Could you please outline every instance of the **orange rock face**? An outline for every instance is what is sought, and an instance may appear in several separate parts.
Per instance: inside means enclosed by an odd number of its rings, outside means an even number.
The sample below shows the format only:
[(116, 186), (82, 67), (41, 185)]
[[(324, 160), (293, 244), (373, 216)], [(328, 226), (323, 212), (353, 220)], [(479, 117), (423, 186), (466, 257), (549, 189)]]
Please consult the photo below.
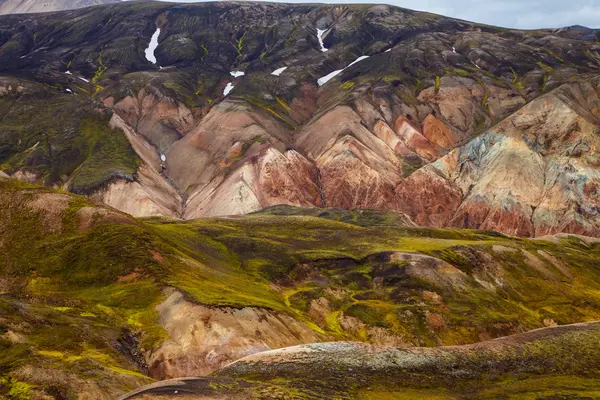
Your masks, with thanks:
[(425, 118), (423, 125), (423, 136), (427, 138), (432, 143), (442, 148), (449, 148), (459, 142), (459, 137), (450, 130), (450, 128), (431, 114)]

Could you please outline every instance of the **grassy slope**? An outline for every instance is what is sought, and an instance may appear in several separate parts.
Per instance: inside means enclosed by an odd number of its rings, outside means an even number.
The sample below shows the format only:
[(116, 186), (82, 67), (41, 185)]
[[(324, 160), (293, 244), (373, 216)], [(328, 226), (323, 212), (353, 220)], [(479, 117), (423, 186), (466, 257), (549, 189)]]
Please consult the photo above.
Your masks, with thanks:
[[(316, 216), (282, 216), (272, 210), (240, 218), (199, 220), (186, 223), (162, 219), (135, 220), (116, 211), (90, 204), (86, 199), (15, 181), (0, 181), (0, 277), (0, 327), (4, 333), (0, 345), (7, 349), (0, 358), (0, 374), (5, 381), (0, 388), (0, 395), (9, 393), (23, 381), (37, 386), (26, 391), (49, 390), (47, 384), (23, 372), (25, 367), (35, 366), (84, 378), (80, 363), (92, 363), (95, 367), (90, 374), (119, 382), (122, 389), (103, 388), (113, 394), (143, 383), (144, 365), (134, 343), (125, 351), (120, 344), (136, 333), (141, 351), (154, 348), (166, 337), (153, 307), (163, 300), (161, 289), (169, 285), (187, 293), (192, 301), (212, 305), (265, 307), (285, 312), (338, 339), (373, 341), (372, 328), (383, 328), (388, 336), (400, 337), (412, 344), (428, 345), (468, 343), (507, 332), (541, 327), (549, 318), (561, 324), (600, 319), (600, 273), (597, 269), (600, 247), (574, 238), (562, 239), (560, 244), (510, 238), (491, 233), (463, 230), (434, 230), (402, 227), (394, 218), (368, 213), (346, 219), (353, 224)], [(385, 251), (417, 252), (443, 258), (467, 274), (466, 286), (463, 291), (447, 285), (445, 280), (435, 276), (428, 279), (406, 273), (407, 264), (370, 256)], [(494, 250), (493, 245), (522, 249), (533, 255), (542, 249), (568, 267), (573, 277), (568, 279), (547, 261), (541, 261), (545, 269), (531, 267), (523, 253)], [(325, 316), (311, 313), (311, 301), (325, 297), (330, 305)], [(350, 316), (362, 322), (355, 330), (343, 329), (339, 316)], [(487, 290), (474, 279), (501, 280), (504, 284)], [(80, 389), (65, 382), (56, 389), (71, 394)], [(381, 283), (373, 279), (381, 271), (389, 271)], [(17, 344), (8, 331), (25, 339)], [(44, 322), (40, 326), (27, 322), (38, 318)], [(286, 214), (313, 212), (287, 209)], [(431, 324), (433, 313), (442, 324)], [(33, 206), (42, 197), (43, 209)], [(14, 312), (15, 307), (27, 311), (20, 314)]]
[(598, 360), (599, 356), (600, 323), (590, 323), (548, 328), (474, 345), (434, 348), (402, 349), (353, 343), (314, 344), (256, 354), (225, 367), (208, 378), (169, 381), (131, 393), (122, 399), (164, 399), (176, 391), (188, 394), (190, 399), (250, 398), (255, 399), (338, 399), (382, 400), (425, 399), (432, 400), (457, 399), (596, 399), (600, 391)]
[(25, 95), (15, 92), (0, 97), (0, 110), (3, 116), (0, 120), (0, 169), (10, 173), (18, 171), (29, 171), (39, 175), (46, 185), (60, 184), (67, 179), (71, 180), (70, 190), (77, 193), (89, 193), (114, 178), (133, 179), (140, 160), (121, 131), (109, 129), (110, 111), (99, 111), (99, 104), (86, 95), (84, 87), (72, 89), (78, 91), (76, 95), (66, 93), (62, 87), (52, 88), (47, 85), (20, 80), (8, 80), (11, 87), (24, 86)]

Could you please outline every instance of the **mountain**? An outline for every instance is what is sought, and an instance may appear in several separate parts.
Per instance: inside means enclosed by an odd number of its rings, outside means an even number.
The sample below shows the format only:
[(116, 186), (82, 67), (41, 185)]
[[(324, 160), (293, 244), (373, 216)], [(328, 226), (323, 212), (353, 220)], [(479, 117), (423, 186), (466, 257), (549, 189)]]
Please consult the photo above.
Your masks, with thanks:
[[(138, 219), (82, 197), (0, 177), (0, 363), (0, 395), (9, 398), (75, 398), (79, 396), (111, 400), (155, 380), (212, 374), (225, 380), (202, 380), (198, 388), (229, 396), (228, 390), (240, 391), (240, 398), (253, 389), (269, 399), (304, 398), (361, 398), (359, 392), (375, 392), (371, 398), (410, 389), (438, 388), (452, 394), (477, 396), (478, 392), (505, 395), (521, 391), (542, 394), (557, 390), (582, 396), (598, 391), (597, 324), (571, 327), (567, 325), (600, 319), (600, 242), (596, 239), (561, 234), (541, 240), (521, 239), (484, 231), (416, 228), (405, 216), (389, 212), (304, 209), (280, 206), (242, 217), (210, 218), (186, 222), (165, 218)], [(562, 326), (496, 341), (490, 339), (558, 325)], [(304, 350), (268, 351), (297, 345), (311, 345)], [(479, 362), (494, 373), (483, 379)], [(427, 371), (428, 380), (419, 379), (420, 367)], [(228, 365), (248, 355), (254, 358)], [(368, 342), (361, 344), (344, 345), (348, 341)], [(435, 348), (469, 344), (465, 347)], [(340, 341), (326, 346), (318, 343)]]
[[(85, 194), (135, 216), (161, 215), (186, 219), (246, 213), (282, 203), (299, 206), (391, 210), (406, 213), (417, 225), (495, 230), (518, 236), (537, 236), (565, 232), (596, 236), (599, 232), (598, 186), (599, 62), (598, 31), (584, 28), (526, 31), (502, 29), (389, 6), (226, 3), (176, 4), (154, 2), (126, 3), (57, 13), (0, 17), (0, 105), (1, 113), (0, 168), (13, 177)], [(148, 48), (154, 34), (157, 48)]]
[(230, 398), (237, 399), (466, 399), (485, 398), (586, 399), (599, 394), (600, 248), (599, 229), (600, 31), (581, 27), (528, 31), (503, 29), (385, 5), (336, 5), (227, 2), (203, 3), (125, 2), (50, 13), (0, 16), (0, 399)]
[(121, 0), (0, 0), (0, 15), (9, 14), (14, 14), (35, 13), (57, 11), (67, 10), (92, 6), (95, 5), (115, 3), (119, 2)]

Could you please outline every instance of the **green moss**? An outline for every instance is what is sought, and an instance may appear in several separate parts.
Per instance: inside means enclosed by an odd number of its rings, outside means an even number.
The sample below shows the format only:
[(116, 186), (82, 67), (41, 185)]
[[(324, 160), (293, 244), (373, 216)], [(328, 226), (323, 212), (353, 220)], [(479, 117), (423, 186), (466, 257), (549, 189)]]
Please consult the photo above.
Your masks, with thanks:
[(119, 130), (108, 128), (108, 121), (101, 121), (88, 119), (82, 121), (81, 134), (87, 148), (87, 155), (85, 161), (80, 165), (75, 173), (72, 183), (72, 191), (76, 193), (87, 193), (99, 187), (112, 178), (118, 178), (132, 181), (140, 162), (139, 158), (132, 148), (124, 134)]
[(446, 71), (446, 73), (449, 75), (453, 75), (463, 77), (470, 77), (471, 75), (469, 72), (463, 69), (457, 68), (451, 68)]
[(205, 57), (209, 54), (209, 51), (208, 47), (206, 47), (205, 43), (202, 43), (200, 46), (204, 53), (201, 58), (201, 61), (203, 61)]
[(243, 45), (244, 39), (246, 35), (246, 32), (244, 31), (239, 39), (236, 41), (237, 45), (237, 50), (238, 54), (237, 59), (241, 59), (243, 56)]
[(14, 369), (28, 360), (31, 355), (31, 352), (28, 346), (24, 344), (14, 344), (4, 339), (0, 338), (0, 375)]
[(563, 59), (555, 54), (551, 49), (545, 48), (543, 49), (547, 52), (546, 53), (553, 57), (558, 61), (560, 62), (564, 62), (564, 59)]
[[(44, 321), (28, 332), (27, 342), (34, 344), (34, 357), (62, 368), (77, 368), (87, 362), (96, 362), (104, 373), (139, 377), (134, 369), (99, 338), (115, 332), (107, 327), (118, 327), (138, 333), (143, 349), (154, 348), (167, 338), (155, 308), (164, 300), (162, 289), (167, 286), (183, 292), (188, 300), (212, 306), (262, 307), (287, 313), (319, 333), (346, 340), (370, 340), (370, 330), (345, 331), (338, 320), (341, 313), (419, 345), (453, 344), (477, 341), (480, 334), (499, 335), (506, 329), (531, 329), (543, 326), (544, 318), (566, 323), (600, 318), (600, 272), (590, 268), (600, 251), (577, 239), (567, 237), (560, 245), (512, 238), (495, 233), (470, 230), (411, 228), (401, 214), (364, 210), (303, 209), (280, 206), (235, 219), (205, 219), (183, 222), (157, 218), (140, 221), (125, 217), (121, 223), (97, 220), (84, 232), (79, 231), (78, 210), (91, 206), (85, 198), (73, 196), (63, 213), (61, 233), (49, 234), (42, 230), (43, 215), (24, 206), (36, 195), (53, 191), (14, 181), (0, 181), (0, 191), (12, 199), (0, 204), (7, 230), (1, 250), (10, 257), (0, 258), (0, 273), (22, 281), (20, 291), (40, 304), (32, 312)], [(522, 250), (533, 257), (542, 249), (568, 265), (575, 278), (566, 282), (551, 279), (530, 265)], [(0, 301), (0, 317), (22, 318), (16, 307), (8, 301)], [(411, 261), (401, 253), (421, 253), (443, 260), (448, 264), (418, 259)], [(328, 306), (324, 315), (315, 316), (310, 304), (320, 298)], [(20, 363), (14, 354), (3, 361), (1, 354), (0, 367), (12, 368)], [(491, 250), (497, 244), (517, 251)], [(444, 323), (432, 326), (431, 315)], [(546, 267), (554, 274), (561, 273), (550, 265)], [(15, 326), (25, 326), (23, 320), (15, 320)], [(28, 238), (24, 249), (21, 238)]]
[(481, 105), (485, 112), (489, 114), (489, 108), (488, 104), (489, 94), (489, 89), (482, 80), (478, 78), (478, 82), (480, 86), (484, 89), (484, 95), (482, 100)]
[(441, 80), (442, 79), (438, 76), (436, 76), (435, 81), (435, 93), (438, 93), (439, 91)]
[(543, 75), (540, 79), (540, 84), (539, 82), (540, 89), (543, 93), (546, 89), (546, 84), (548, 80), (548, 75)]
[(355, 82), (353, 81), (347, 81), (345, 82), (339, 86), (341, 89), (348, 90), (352, 89), (355, 85)]
[(101, 52), (98, 59), (99, 64), (91, 80), (92, 84), (96, 84), (97, 82), (108, 68), (108, 67), (103, 65), (102, 63)]
[(10, 388), (7, 394), (9, 398), (17, 400), (27, 400), (31, 398), (30, 391), (36, 386), (23, 382), (17, 381), (13, 379), (5, 380), (5, 384), (10, 387)]
[(485, 114), (481, 113), (476, 113), (473, 119), (472, 128), (473, 133), (476, 134), (480, 134), (484, 132), (487, 126), (486, 125), (486, 119)]
[(511, 67), (509, 67), (513, 75), (513, 77), (512, 84), (516, 84), (518, 81), (518, 76), (514, 69)]
[(199, 77), (197, 80), (197, 88), (195, 92), (194, 93), (195, 95), (199, 95), (203, 92), (204, 88), (204, 84), (201, 78)]
[(368, 325), (384, 327), (390, 326), (385, 322), (384, 315), (381, 311), (366, 304), (357, 303), (351, 305), (343, 311), (344, 313), (349, 316), (357, 318), (361, 321)]
[[(258, 97), (251, 95), (237, 95), (232, 97), (242, 99), (246, 101), (254, 106), (266, 111), (275, 117), (288, 125), (291, 129), (296, 129), (297, 125), (294, 120), (287, 116), (286, 113), (289, 112), (295, 113), (290, 107), (285, 104), (281, 98), (276, 98), (276, 103), (274, 104), (258, 98)], [(276, 106), (282, 106), (279, 108)]]
[(292, 15), (288, 15), (288, 20), (292, 22), (293, 26), (292, 25), (292, 29), (289, 34), (284, 43), (284, 46), (290, 46), (299, 28), (299, 25), (297, 21), (290, 16)]
[(553, 68), (540, 61), (536, 63), (538, 66), (544, 70), (546, 74), (549, 74), (553, 72)]

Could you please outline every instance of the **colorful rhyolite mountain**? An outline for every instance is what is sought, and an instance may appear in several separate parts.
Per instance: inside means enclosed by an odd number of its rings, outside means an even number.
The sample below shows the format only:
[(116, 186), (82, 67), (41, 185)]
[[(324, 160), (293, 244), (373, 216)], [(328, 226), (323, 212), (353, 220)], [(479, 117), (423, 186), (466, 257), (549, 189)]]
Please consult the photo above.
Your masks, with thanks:
[(347, 399), (591, 399), (600, 394), (600, 309), (600, 238), (600, 168), (597, 148), (600, 142), (600, 49), (597, 31), (579, 27), (532, 31), (506, 30), (383, 5), (299, 5), (221, 2), (184, 5), (160, 2), (127, 2), (60, 12), (0, 16), (0, 399)]
[(502, 29), (384, 5), (303, 5), (232, 3), (177, 4), (154, 2), (130, 2), (59, 13), (0, 17), (0, 168), (13, 177), (85, 194), (135, 216), (168, 216), (186, 219), (247, 213), (277, 204), (402, 211), (420, 226), (478, 228), (520, 236), (537, 236), (565, 232), (595, 236), (600, 234), (599, 117), (600, 50), (597, 31), (583, 28), (525, 31)]

